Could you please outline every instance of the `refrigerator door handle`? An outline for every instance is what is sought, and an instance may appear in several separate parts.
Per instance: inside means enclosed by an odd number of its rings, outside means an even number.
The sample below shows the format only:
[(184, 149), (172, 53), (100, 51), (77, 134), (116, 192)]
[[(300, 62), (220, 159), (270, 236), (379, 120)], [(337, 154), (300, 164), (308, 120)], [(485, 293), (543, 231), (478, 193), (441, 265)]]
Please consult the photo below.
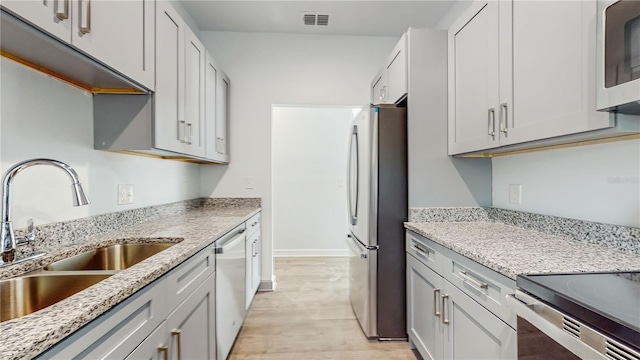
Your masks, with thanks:
[[(350, 221), (351, 225), (357, 225), (358, 208), (359, 186), (359, 158), (357, 125), (354, 124), (349, 147), (348, 178), (348, 203), (350, 215)], [(355, 167), (355, 205), (352, 200), (352, 173)], [(355, 165), (354, 162), (354, 150), (355, 152)]]
[(354, 254), (359, 254), (359, 258), (362, 259), (366, 259), (367, 257), (367, 249), (361, 249), (359, 245), (357, 240), (355, 240), (352, 236), (348, 235), (347, 234), (346, 242), (349, 247)]

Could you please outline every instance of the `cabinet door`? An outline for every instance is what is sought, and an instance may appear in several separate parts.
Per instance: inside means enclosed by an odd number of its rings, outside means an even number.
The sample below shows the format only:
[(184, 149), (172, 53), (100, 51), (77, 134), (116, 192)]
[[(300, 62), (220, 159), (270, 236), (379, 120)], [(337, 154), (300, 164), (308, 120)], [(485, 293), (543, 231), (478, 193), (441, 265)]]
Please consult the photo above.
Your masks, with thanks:
[(251, 274), (252, 281), (252, 285), (251, 289), (253, 294), (255, 294), (259, 287), (261, 280), (261, 239), (260, 228), (258, 231), (256, 238), (255, 238), (253, 247), (254, 249), (252, 257), (252, 276)]
[(211, 274), (166, 320), (168, 334), (172, 337), (171, 338), (169, 347), (171, 355), (170, 359), (215, 359), (216, 355), (215, 328), (215, 274)]
[(205, 157), (214, 160), (218, 160), (219, 156), (218, 149), (219, 144), (218, 143), (216, 117), (217, 113), (216, 94), (218, 65), (215, 62), (210, 54), (206, 51), (205, 82), (205, 117), (204, 121), (205, 141)]
[(516, 331), (447, 281), (444, 281), (444, 295), (442, 313), (446, 323), (448, 319), (448, 324), (444, 325), (444, 359), (517, 359)]
[(371, 103), (376, 105), (384, 103), (386, 96), (386, 68), (381, 73), (377, 75), (372, 83), (372, 88)]
[(148, 88), (154, 90), (154, 30), (155, 24), (154, 19), (155, 13), (154, 0), (135, 0), (123, 1), (101, 0), (78, 0), (73, 2), (74, 25), (71, 42), (76, 47), (101, 62)]
[(217, 113), (216, 118), (216, 126), (217, 146), (218, 152), (222, 157), (223, 161), (229, 162), (229, 150), (228, 137), (230, 113), (229, 114), (230, 88), (230, 81), (226, 74), (219, 70), (217, 73), (217, 87), (216, 94), (217, 97), (216, 108)]
[(499, 2), (475, 2), (464, 15), (454, 23), (449, 31), (449, 118), (448, 122), (449, 154), (457, 154), (496, 147), (499, 143), (498, 131), (499, 95), (499, 29), (498, 18)]
[(42, 0), (36, 1), (14, 0), (2, 1), (2, 8), (8, 10), (12, 13), (50, 34), (67, 43), (71, 43), (71, 37), (72, 21), (70, 0)]
[(407, 330), (409, 337), (413, 344), (424, 359), (441, 359), (443, 350), (442, 345), (442, 325), (441, 301), (443, 278), (426, 266), (412, 256), (407, 254)]
[(184, 153), (196, 156), (204, 157), (205, 151), (203, 125), (204, 121), (205, 77), (205, 64), (206, 52), (204, 46), (192, 31), (186, 27), (185, 34), (185, 108), (184, 110), (185, 118)]
[(154, 332), (150, 335), (131, 353), (124, 359), (128, 360), (161, 360), (166, 359), (165, 354), (170, 350), (168, 344), (168, 335), (166, 321), (159, 325)]
[(156, 91), (154, 95), (155, 110), (154, 125), (154, 147), (165, 150), (177, 152), (183, 152), (183, 143), (185, 138), (184, 103), (184, 41), (186, 25), (171, 5), (166, 1), (156, 1), (156, 64), (155, 68), (156, 76)]
[(397, 102), (407, 94), (408, 83), (407, 60), (407, 38), (406, 34), (401, 37), (401, 39), (394, 49), (386, 65), (387, 81), (386, 98), (384, 102), (392, 104)]
[[(500, 100), (508, 109), (501, 108), (501, 114), (507, 117), (508, 132), (500, 144), (511, 144), (598, 129), (611, 126), (608, 114), (596, 111), (596, 63), (596, 29), (597, 3), (593, 1), (515, 1), (501, 3), (506, 13), (513, 13), (512, 38), (501, 44), (501, 49), (513, 49), (512, 56), (503, 57), (506, 61), (501, 62), (501, 88), (513, 85), (513, 102), (509, 101), (509, 93)], [(512, 61), (512, 70), (507, 61)]]

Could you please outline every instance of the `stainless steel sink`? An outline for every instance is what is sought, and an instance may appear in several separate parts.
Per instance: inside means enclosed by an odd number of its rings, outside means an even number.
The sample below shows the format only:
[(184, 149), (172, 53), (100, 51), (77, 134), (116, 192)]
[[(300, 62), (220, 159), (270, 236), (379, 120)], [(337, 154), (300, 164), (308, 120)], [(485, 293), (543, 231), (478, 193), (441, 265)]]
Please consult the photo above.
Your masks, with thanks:
[(109, 277), (112, 274), (87, 274), (45, 275), (29, 275), (0, 281), (0, 322), (20, 317), (37, 311), (52, 305)]
[(131, 243), (127, 244), (118, 244), (99, 248), (64, 259), (45, 266), (44, 270), (53, 271), (103, 270), (122, 270), (130, 267), (153, 255), (176, 244), (174, 243), (150, 243), (144, 244)]

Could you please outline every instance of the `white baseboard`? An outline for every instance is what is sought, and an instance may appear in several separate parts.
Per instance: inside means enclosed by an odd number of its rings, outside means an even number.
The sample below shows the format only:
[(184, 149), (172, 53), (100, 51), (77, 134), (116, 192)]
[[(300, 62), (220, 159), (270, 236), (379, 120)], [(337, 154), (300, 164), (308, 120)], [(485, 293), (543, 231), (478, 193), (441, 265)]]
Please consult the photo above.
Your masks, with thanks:
[(273, 251), (274, 257), (344, 257), (349, 256), (349, 249), (283, 249), (279, 250), (275, 248)]

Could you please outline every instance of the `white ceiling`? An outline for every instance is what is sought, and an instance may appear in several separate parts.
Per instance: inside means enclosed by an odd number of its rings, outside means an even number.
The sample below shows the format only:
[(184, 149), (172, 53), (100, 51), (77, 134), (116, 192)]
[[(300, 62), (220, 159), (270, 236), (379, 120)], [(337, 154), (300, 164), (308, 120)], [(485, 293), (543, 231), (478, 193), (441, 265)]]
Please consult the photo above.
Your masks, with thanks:
[[(255, 1), (179, 0), (194, 19), (201, 31), (271, 32), (278, 33), (349, 35), (378, 36), (399, 36), (409, 27), (434, 27), (455, 2), (451, 0), (439, 1), (363, 1), (359, 0), (343, 1)], [(302, 22), (302, 16), (304, 12), (330, 14), (329, 26), (305, 26)]]

